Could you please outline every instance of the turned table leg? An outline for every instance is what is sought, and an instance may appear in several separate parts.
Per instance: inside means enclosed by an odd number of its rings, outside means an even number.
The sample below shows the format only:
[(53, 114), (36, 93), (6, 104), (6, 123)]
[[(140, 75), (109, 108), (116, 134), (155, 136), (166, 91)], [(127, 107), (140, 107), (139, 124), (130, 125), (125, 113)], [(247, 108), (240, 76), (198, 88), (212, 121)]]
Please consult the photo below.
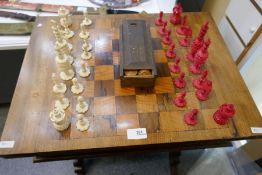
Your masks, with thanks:
[(180, 161), (179, 159), (181, 154), (181, 152), (179, 151), (172, 151), (170, 152), (169, 153), (169, 157), (170, 167), (170, 171), (171, 175), (178, 175), (178, 165)]
[(84, 163), (84, 159), (76, 159), (73, 164), (74, 164), (74, 167), (76, 175), (85, 175)]

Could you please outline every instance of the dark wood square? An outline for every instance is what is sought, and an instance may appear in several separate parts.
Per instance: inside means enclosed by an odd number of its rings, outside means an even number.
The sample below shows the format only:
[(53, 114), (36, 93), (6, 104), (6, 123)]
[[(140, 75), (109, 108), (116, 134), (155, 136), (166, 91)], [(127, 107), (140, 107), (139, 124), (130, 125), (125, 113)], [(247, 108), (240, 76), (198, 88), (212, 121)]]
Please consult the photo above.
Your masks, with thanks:
[(175, 91), (172, 79), (171, 77), (157, 77), (155, 83), (154, 90), (155, 88), (155, 93), (159, 94), (160, 93), (174, 93)]
[(155, 112), (153, 113), (140, 113), (139, 116), (139, 123), (141, 128), (146, 128), (148, 134), (149, 133), (153, 133), (158, 132), (160, 131), (159, 116), (159, 112)]
[(170, 72), (169, 67), (167, 63), (156, 63), (157, 73), (158, 77), (169, 77), (170, 76)]
[(150, 88), (143, 87), (145, 88), (141, 87), (136, 87), (135, 90), (135, 94), (139, 95), (154, 94), (155, 94), (155, 90), (154, 87), (148, 87)]
[(95, 69), (95, 80), (113, 80), (114, 78), (114, 69), (113, 65), (103, 65), (99, 66), (96, 66)]
[(114, 80), (120, 79), (120, 65), (114, 65)]
[(114, 81), (112, 80), (105, 80), (101, 81), (95, 81), (94, 91), (95, 97), (108, 96), (114, 96)]
[(127, 129), (139, 128), (139, 125), (138, 114), (126, 114), (122, 115), (117, 115), (117, 135), (127, 135)]
[(112, 42), (112, 51), (115, 52), (119, 52), (119, 40), (117, 39), (113, 39)]
[(114, 115), (116, 114), (116, 110), (115, 97), (113, 96), (107, 96), (105, 97), (95, 97), (94, 100), (94, 114), (95, 116), (110, 115)]
[(139, 113), (143, 113), (158, 112), (158, 108), (156, 95), (154, 94), (149, 94), (145, 95), (136, 95), (136, 99), (137, 111)]
[(112, 65), (113, 63), (113, 61), (112, 52), (98, 52), (100, 53), (95, 53), (95, 65)]
[(163, 48), (161, 43), (161, 39), (159, 38), (152, 38), (152, 44), (153, 50), (162, 50)]
[(136, 100), (136, 96), (134, 95), (130, 96), (117, 96), (115, 97), (116, 101), (116, 113), (119, 114), (136, 114), (137, 112)]
[(103, 137), (112, 136), (116, 135), (117, 128), (116, 123), (116, 117), (111, 115), (108, 115), (104, 116), (98, 116), (94, 117), (95, 129), (95, 137)]

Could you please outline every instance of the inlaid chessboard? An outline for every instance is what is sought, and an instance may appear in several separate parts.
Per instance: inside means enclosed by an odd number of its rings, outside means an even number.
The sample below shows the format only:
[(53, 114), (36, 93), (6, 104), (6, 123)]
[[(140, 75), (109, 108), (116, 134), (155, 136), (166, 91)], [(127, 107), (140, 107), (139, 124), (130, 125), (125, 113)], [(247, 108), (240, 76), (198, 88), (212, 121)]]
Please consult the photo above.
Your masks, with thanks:
[[(54, 17), (41, 17), (37, 19), (25, 57), (1, 140), (15, 140), (15, 148), (0, 150), (0, 155), (34, 155), (38, 153), (47, 153), (75, 151), (83, 150), (87, 151), (125, 147), (130, 148), (136, 146), (184, 143), (209, 143), (232, 140), (261, 137), (261, 134), (252, 133), (250, 127), (262, 127), (262, 120), (254, 102), (237, 68), (232, 59), (212, 18), (207, 13), (188, 13), (188, 22), (193, 31), (193, 39), (197, 35), (201, 26), (209, 20), (209, 29), (206, 36), (210, 38), (212, 43), (209, 49), (209, 57), (204, 67), (209, 71), (208, 77), (213, 83), (213, 89), (208, 100), (204, 102), (199, 102), (195, 95), (195, 90), (192, 86), (192, 79), (199, 77), (191, 74), (188, 69), (188, 63), (184, 58), (190, 48), (184, 48), (178, 45), (179, 37), (175, 32), (175, 27), (171, 24), (172, 37), (176, 45), (176, 54), (181, 60), (180, 65), (186, 76), (187, 84), (186, 89), (178, 89), (174, 87), (172, 80), (178, 76), (170, 72), (169, 66), (174, 64), (175, 59), (166, 59), (165, 52), (153, 20), (159, 15), (138, 14), (134, 15), (123, 15), (89, 16), (94, 23), (89, 27), (90, 41), (93, 47), (94, 58), (87, 62), (92, 74), (87, 78), (82, 78), (77, 74), (78, 80), (84, 85), (85, 89), (81, 95), (89, 102), (89, 109), (86, 115), (90, 121), (90, 129), (82, 133), (76, 129), (76, 113), (75, 108), (77, 101), (77, 96), (70, 91), (71, 81), (66, 82), (68, 89), (65, 96), (69, 98), (70, 106), (66, 111), (71, 121), (71, 126), (61, 133), (55, 130), (49, 118), (49, 113), (54, 107), (55, 96), (52, 92), (53, 83), (51, 76), (53, 72), (59, 72), (55, 61), (55, 39), (51, 27), (50, 19), (58, 19)], [(119, 76), (119, 29), (121, 21), (126, 19), (145, 19), (150, 26), (154, 56), (158, 75), (154, 88), (149, 89), (133, 88), (121, 88)], [(73, 24), (71, 28), (76, 35), (68, 41), (73, 45), (73, 54), (75, 58), (74, 66), (77, 73), (80, 67), (82, 41), (78, 35), (80, 31), (79, 25), (83, 16), (73, 16)], [(220, 126), (214, 122), (212, 115), (222, 103), (231, 103), (235, 105), (236, 113), (227, 125)], [(135, 140), (128, 140), (126, 134), (127, 128), (147, 128), (147, 139)], [(194, 126), (188, 126), (183, 120), (183, 115), (188, 111), (195, 108), (199, 109), (198, 124)], [(184, 109), (176, 107), (172, 101), (181, 91), (187, 91), (187, 105)], [(164, 19), (168, 19), (168, 14)]]

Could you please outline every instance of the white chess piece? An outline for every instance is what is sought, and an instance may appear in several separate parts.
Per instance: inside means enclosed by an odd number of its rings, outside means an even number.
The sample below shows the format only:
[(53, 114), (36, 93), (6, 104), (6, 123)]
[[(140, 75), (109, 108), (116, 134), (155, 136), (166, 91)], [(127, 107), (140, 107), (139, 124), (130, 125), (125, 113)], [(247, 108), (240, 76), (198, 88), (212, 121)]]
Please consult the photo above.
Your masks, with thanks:
[(89, 37), (89, 32), (86, 31), (83, 24), (82, 23), (80, 24), (81, 32), (79, 33), (79, 37), (83, 39), (88, 39)]
[[(60, 17), (60, 23), (62, 26), (65, 25), (63, 22), (67, 22), (66, 23), (66, 25), (71, 26), (72, 25), (72, 21), (71, 16), (69, 13), (69, 10), (64, 7), (60, 7), (58, 10), (58, 16)], [(62, 21), (61, 20), (62, 19), (65, 18), (65, 19), (66, 20)]]
[(81, 58), (84, 60), (88, 60), (92, 58), (92, 53), (90, 51), (86, 50), (85, 49), (81, 55)]
[(86, 113), (84, 112), (88, 111), (89, 106), (88, 106), (87, 102), (85, 102), (83, 97), (81, 96), (80, 95), (77, 99), (78, 102), (76, 106), (76, 111), (79, 113)]
[(66, 57), (66, 61), (61, 63), (58, 63), (59, 68), (61, 72), (60, 73), (60, 78), (63, 80), (70, 80), (75, 76), (75, 72), (73, 71), (72, 67), (67, 58)]
[(89, 70), (86, 66), (86, 63), (82, 61), (81, 63), (81, 67), (79, 71), (80, 72), (78, 72), (81, 77), (88, 77), (90, 74), (90, 68)]
[(56, 107), (60, 107), (65, 110), (66, 109), (68, 108), (70, 104), (68, 98), (64, 97), (64, 95), (65, 94), (61, 93), (59, 94), (58, 95), (58, 100), (55, 101), (55, 105)]
[(78, 130), (83, 131), (88, 130), (88, 129), (90, 125), (90, 124), (89, 120), (85, 117), (84, 116), (83, 114), (77, 114), (77, 118), (76, 127)]
[(69, 25), (71, 25), (67, 22), (67, 18), (61, 18), (60, 21), (61, 25), (64, 27), (63, 36), (67, 39), (72, 38), (74, 36), (74, 32), (73, 31), (69, 29)]
[(83, 85), (78, 82), (77, 79), (78, 78), (74, 78), (72, 79), (73, 85), (72, 84), (71, 89), (72, 93), (77, 94), (79, 94), (83, 92), (84, 90), (84, 89)]
[(84, 43), (82, 46), (82, 50), (84, 51), (88, 51), (92, 50), (92, 46), (88, 41), (87, 39), (83, 39)]
[(71, 56), (71, 52), (69, 51), (67, 47), (61, 47), (63, 48), (56, 49), (56, 61), (59, 65), (59, 63), (64, 63), (66, 60), (67, 59), (70, 64), (73, 64), (74, 60), (73, 56)]
[(86, 8), (86, 11), (83, 12), (84, 18), (82, 22), (83, 25), (88, 26), (92, 24), (92, 22), (88, 17), (88, 12)]
[(52, 122), (55, 129), (59, 131), (62, 131), (68, 128), (70, 124), (70, 120), (69, 119), (66, 115), (64, 111), (61, 107), (55, 107), (55, 109), (51, 111), (49, 115), (50, 119)]
[(67, 89), (65, 84), (61, 82), (60, 84), (58, 81), (55, 73), (53, 73), (52, 76), (53, 84), (54, 82), (53, 88), (53, 92), (56, 93), (65, 93)]

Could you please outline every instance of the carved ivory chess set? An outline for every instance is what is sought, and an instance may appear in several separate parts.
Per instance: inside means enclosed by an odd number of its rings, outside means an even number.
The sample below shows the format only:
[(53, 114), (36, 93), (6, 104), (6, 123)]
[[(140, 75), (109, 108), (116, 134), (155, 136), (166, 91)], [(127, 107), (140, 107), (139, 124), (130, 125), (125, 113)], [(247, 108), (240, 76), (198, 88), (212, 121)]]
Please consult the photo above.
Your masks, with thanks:
[[(72, 81), (71, 89), (71, 93), (78, 95), (77, 99), (77, 103), (75, 107), (76, 115), (77, 119), (76, 126), (78, 130), (83, 131), (88, 130), (89, 126), (89, 121), (88, 116), (86, 116), (89, 106), (84, 97), (80, 95), (84, 90), (84, 85), (80, 83), (76, 77), (76, 73), (74, 67), (74, 61), (75, 59), (71, 52), (73, 48), (71, 44), (67, 40), (75, 36), (75, 32), (69, 29), (72, 24), (71, 16), (66, 8), (62, 7), (58, 11), (59, 21), (51, 20), (53, 33), (56, 39), (55, 46), (56, 55), (55, 60), (60, 74), (52, 73), (53, 87), (52, 89), (57, 99), (56, 99), (54, 108), (49, 115), (55, 129), (62, 131), (68, 128), (70, 124), (71, 119), (69, 118), (72, 116), (67, 116), (65, 111), (70, 105), (69, 99), (65, 97), (65, 93), (67, 90), (67, 85), (61, 81)], [(85, 62), (86, 60), (93, 59), (91, 52), (92, 46), (88, 41), (89, 37), (88, 26), (92, 24), (92, 21), (88, 17), (88, 12), (86, 11), (83, 13), (84, 17), (80, 25), (81, 31), (79, 36), (83, 41), (81, 60), (81, 67), (78, 73), (80, 77), (87, 77), (90, 75), (90, 71)]]
[[(61, 7), (58, 12), (60, 18), (59, 21), (52, 20), (52, 29), (56, 39), (55, 46), (56, 55), (55, 60), (59, 71), (59, 75), (52, 73), (53, 87), (53, 91), (56, 95), (56, 99), (54, 108), (50, 113), (50, 118), (55, 129), (62, 131), (68, 128), (70, 124), (70, 118), (65, 111), (70, 105), (70, 100), (64, 96), (68, 86), (61, 81), (72, 81), (70, 89), (73, 94), (79, 95), (77, 99), (77, 103), (75, 107), (77, 121), (76, 128), (80, 131), (86, 131), (89, 127), (89, 120), (87, 114), (89, 105), (83, 96), (80, 95), (84, 91), (85, 87), (76, 77), (77, 73), (82, 78), (90, 76), (90, 71), (86, 63), (87, 60), (94, 59), (91, 52), (92, 46), (89, 41), (89, 37), (88, 26), (92, 25), (92, 21), (88, 17), (87, 10), (83, 14), (83, 19), (79, 27), (81, 30), (78, 37), (82, 39), (81, 67), (79, 71), (75, 72), (74, 63), (75, 59), (71, 52), (73, 47), (67, 40), (75, 36), (75, 32), (69, 29), (72, 24), (71, 16), (66, 8)], [(146, 88), (154, 86), (156, 76), (158, 74), (154, 60), (153, 55), (150, 31), (145, 21), (141, 20), (124, 20), (121, 26), (120, 35), (120, 73), (121, 87), (141, 87)], [(191, 74), (200, 76), (192, 80), (192, 84), (195, 89), (195, 96), (200, 102), (207, 101), (212, 90), (212, 81), (208, 79), (208, 70), (203, 70), (205, 62), (208, 58), (208, 49), (211, 43), (210, 39), (204, 39), (208, 29), (208, 22), (202, 25), (197, 37), (192, 40), (192, 29), (187, 23), (187, 15), (182, 16), (182, 7), (178, 3), (173, 9), (173, 13), (170, 17), (169, 21), (171, 25), (177, 26), (175, 32), (182, 37), (178, 42), (181, 47), (188, 47), (189, 51), (186, 56), (185, 60), (189, 63), (188, 69)], [(165, 54), (168, 59), (174, 60), (174, 64), (170, 64), (169, 71), (179, 76), (172, 80), (174, 87), (182, 90), (172, 101), (175, 106), (179, 108), (183, 108), (187, 106), (187, 92), (183, 90), (187, 85), (186, 75), (180, 65), (181, 58), (177, 57), (175, 43), (171, 37), (172, 30), (168, 26), (168, 21), (164, 19), (164, 15), (161, 11), (159, 16), (155, 21), (155, 25), (159, 27), (157, 31), (161, 39)], [(213, 115), (214, 121), (218, 124), (223, 125), (227, 124), (229, 118), (233, 117), (235, 113), (234, 105), (230, 104), (222, 104), (219, 108)], [(189, 125), (195, 125), (199, 122), (197, 118), (199, 111), (198, 109), (192, 109), (184, 115), (184, 122)], [(128, 36), (127, 33), (132, 36)]]

